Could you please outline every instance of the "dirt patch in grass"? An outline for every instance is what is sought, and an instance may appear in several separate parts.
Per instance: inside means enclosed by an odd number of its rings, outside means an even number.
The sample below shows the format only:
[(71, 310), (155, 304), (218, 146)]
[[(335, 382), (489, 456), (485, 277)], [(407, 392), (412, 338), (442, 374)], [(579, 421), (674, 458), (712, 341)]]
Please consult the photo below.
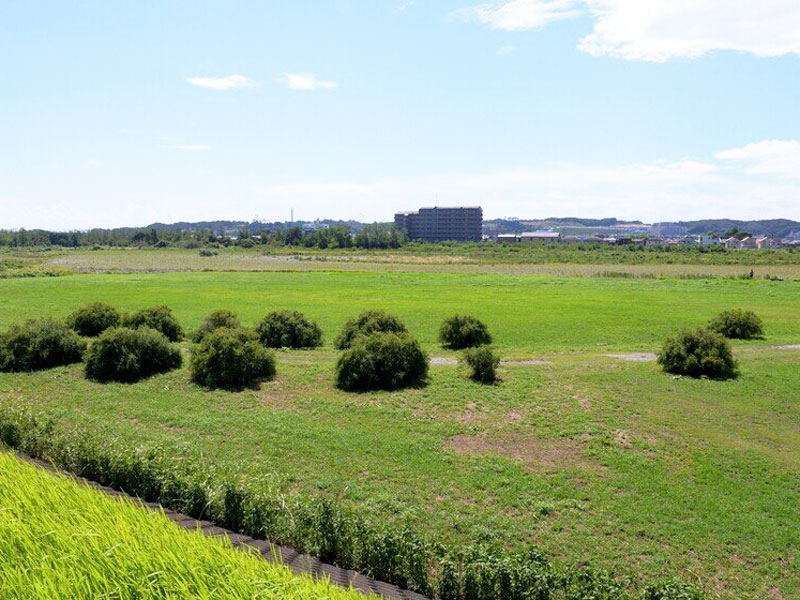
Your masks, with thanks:
[(643, 353), (612, 353), (602, 355), (604, 356), (621, 360), (637, 362), (651, 362), (657, 360), (657, 355), (654, 353), (645, 352)]
[(544, 365), (548, 365), (553, 363), (549, 360), (543, 359), (527, 359), (524, 360), (501, 361), (501, 366), (521, 366)]
[(517, 433), (508, 433), (501, 436), (485, 434), (478, 435), (460, 434), (448, 439), (445, 446), (459, 454), (474, 455), (493, 453), (508, 457), (522, 462), (531, 469), (549, 471), (570, 468), (591, 468), (590, 460), (584, 454), (586, 443), (569, 438), (551, 439), (543, 439)]
[(448, 357), (444, 357), (432, 356), (429, 361), (431, 365), (455, 365), (459, 362), (456, 359)]

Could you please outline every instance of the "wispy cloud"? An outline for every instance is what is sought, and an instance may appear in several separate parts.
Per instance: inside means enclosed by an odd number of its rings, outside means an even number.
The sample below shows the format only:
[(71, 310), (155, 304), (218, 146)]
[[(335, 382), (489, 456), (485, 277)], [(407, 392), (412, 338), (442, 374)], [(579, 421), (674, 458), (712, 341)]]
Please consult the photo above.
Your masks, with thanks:
[(451, 16), (464, 20), (476, 20), (497, 29), (515, 31), (538, 29), (548, 24), (556, 21), (578, 17), (583, 13), (578, 0), (512, 0), (504, 3), (485, 3), (465, 8), (455, 12)]
[(186, 82), (196, 86), (219, 91), (255, 87), (259, 83), (242, 75), (234, 74), (229, 76), (217, 77), (204, 77), (198, 76), (186, 78)]
[(184, 144), (175, 146), (176, 149), (186, 151), (209, 151), (213, 149), (213, 147), (209, 145), (201, 144)]
[(800, 141), (794, 140), (765, 140), (760, 142), (748, 144), (744, 146), (721, 151), (715, 155), (718, 159), (743, 165), (746, 173), (754, 175), (779, 175), (784, 177), (800, 179)]
[(282, 77), (277, 81), (291, 90), (301, 90), (306, 91), (322, 89), (330, 89), (337, 88), (339, 84), (333, 81), (318, 79), (315, 74), (299, 73), (284, 73)]
[(516, 47), (512, 45), (507, 45), (501, 47), (497, 49), (497, 54), (502, 56), (514, 53), (516, 51)]
[(588, 15), (594, 19), (593, 31), (578, 42), (578, 48), (594, 56), (609, 56), (630, 60), (662, 62), (678, 58), (696, 58), (716, 50), (744, 52), (763, 57), (771, 57), (789, 54), (800, 54), (800, 2), (794, 0), (617, 0), (512, 0), (501, 2), (479, 4), (459, 10), (456, 14), (469, 20), (476, 20), (497, 29), (515, 31), (539, 29), (553, 22)]

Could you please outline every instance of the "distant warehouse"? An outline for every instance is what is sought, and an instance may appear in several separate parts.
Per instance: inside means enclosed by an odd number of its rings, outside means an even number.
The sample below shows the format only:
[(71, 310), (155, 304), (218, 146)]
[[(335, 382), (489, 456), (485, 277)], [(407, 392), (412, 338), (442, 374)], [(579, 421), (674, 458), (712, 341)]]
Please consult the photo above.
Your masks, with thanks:
[(481, 241), (482, 231), (482, 207), (429, 207), (421, 208), (415, 212), (401, 212), (395, 214), (395, 227), (406, 230), (409, 239), (431, 242), (452, 241)]

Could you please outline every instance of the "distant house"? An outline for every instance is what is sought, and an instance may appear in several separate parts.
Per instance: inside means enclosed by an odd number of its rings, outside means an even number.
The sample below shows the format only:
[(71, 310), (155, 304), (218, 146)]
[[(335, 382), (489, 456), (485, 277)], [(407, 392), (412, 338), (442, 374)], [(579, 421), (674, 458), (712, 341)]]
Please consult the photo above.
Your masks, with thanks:
[(518, 243), (521, 237), (516, 234), (497, 234), (497, 243)]
[(747, 249), (751, 249), (756, 248), (756, 242), (755, 238), (751, 237), (745, 237), (740, 242), (740, 248)]
[(699, 246), (711, 246), (718, 245), (721, 241), (715, 236), (705, 234), (694, 236), (694, 243)]
[(535, 231), (533, 232), (523, 232), (520, 237), (520, 241), (531, 243), (537, 242), (546, 243), (559, 243), (561, 236), (561, 232), (539, 231)]
[(776, 240), (768, 237), (763, 237), (755, 240), (756, 247), (759, 249), (766, 249), (777, 248), (779, 244)]
[(724, 244), (727, 249), (738, 249), (742, 248), (741, 241), (735, 237), (731, 237), (724, 240)]

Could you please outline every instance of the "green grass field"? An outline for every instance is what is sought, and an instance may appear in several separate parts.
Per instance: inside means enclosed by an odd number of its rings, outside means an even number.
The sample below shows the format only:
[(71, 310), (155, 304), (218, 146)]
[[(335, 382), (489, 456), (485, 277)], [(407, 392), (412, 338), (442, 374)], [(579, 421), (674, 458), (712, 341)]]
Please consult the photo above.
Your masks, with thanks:
[(161, 514), (136, 506), (131, 502), (108, 497), (90, 488), (22, 462), (8, 452), (0, 453), (0, 598), (33, 600), (72, 600), (82, 598), (126, 598), (149, 599), (188, 598), (215, 599), (288, 598), (302, 600), (352, 600), (365, 597), (357, 592), (337, 588), (328, 583), (295, 576), (286, 568), (234, 549), (228, 543), (181, 529)]
[[(561, 562), (599, 565), (643, 581), (677, 573), (727, 597), (800, 599), (800, 512), (800, 404), (798, 394), (800, 352), (774, 347), (800, 343), (800, 281), (581, 278), (485, 274), (322, 271), (318, 272), (214, 272), (99, 274), (0, 281), (0, 325), (42, 315), (62, 316), (90, 300), (104, 300), (127, 310), (158, 303), (167, 303), (190, 331), (213, 309), (231, 308), (250, 326), (272, 309), (294, 308), (319, 321), (327, 340), (322, 350), (278, 352), (278, 377), (255, 390), (209, 392), (190, 384), (187, 368), (131, 385), (101, 385), (84, 380), (80, 364), (31, 374), (0, 374), (0, 403), (25, 403), (54, 412), (61, 426), (79, 423), (108, 429), (127, 440), (181, 445), (228, 469), (272, 478), (290, 492), (330, 495), (358, 507), (372, 518), (405, 520), (447, 542), (492, 539), (509, 546), (534, 541)], [(455, 356), (436, 347), (438, 323), (454, 312), (470, 312), (488, 323), (503, 359), (547, 359), (545, 364), (500, 367), (501, 384), (487, 387), (468, 382), (459, 366), (436, 364), (426, 387), (389, 393), (346, 394), (332, 387), (335, 353), (329, 344), (347, 317), (376, 306), (397, 313), (434, 356)], [(740, 380), (723, 382), (677, 378), (663, 374), (653, 362), (623, 362), (604, 353), (656, 351), (665, 336), (681, 327), (702, 324), (723, 308), (754, 309), (765, 321), (765, 339), (733, 344), (743, 368)]]

